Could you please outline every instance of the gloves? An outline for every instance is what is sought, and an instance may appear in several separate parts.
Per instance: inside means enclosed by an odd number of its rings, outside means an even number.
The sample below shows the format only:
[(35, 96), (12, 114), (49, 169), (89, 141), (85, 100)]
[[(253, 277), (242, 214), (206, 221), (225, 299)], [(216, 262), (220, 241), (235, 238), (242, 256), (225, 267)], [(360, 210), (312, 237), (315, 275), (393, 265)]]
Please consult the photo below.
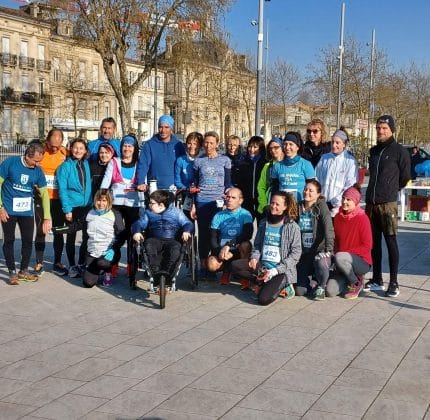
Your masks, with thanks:
[(114, 256), (114, 250), (110, 248), (110, 249), (107, 250), (104, 256), (104, 259), (110, 262), (113, 260)]
[(324, 258), (329, 258), (331, 257), (331, 253), (329, 252), (321, 252), (317, 254), (316, 255), (314, 259), (317, 261)]
[(269, 281), (275, 276), (278, 274), (278, 270), (275, 268), (271, 268), (273, 269), (265, 269), (261, 271), (257, 277), (258, 280), (263, 282), (265, 283)]

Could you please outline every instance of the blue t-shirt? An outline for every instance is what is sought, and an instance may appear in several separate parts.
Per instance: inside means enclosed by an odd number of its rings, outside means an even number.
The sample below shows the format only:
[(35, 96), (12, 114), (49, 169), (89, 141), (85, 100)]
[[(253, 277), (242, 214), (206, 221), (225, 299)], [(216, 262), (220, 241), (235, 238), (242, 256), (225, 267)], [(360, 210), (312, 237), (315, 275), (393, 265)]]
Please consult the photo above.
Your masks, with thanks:
[(206, 156), (198, 158), (194, 161), (194, 170), (197, 175), (198, 185), (200, 191), (197, 195), (197, 202), (208, 202), (223, 198), (224, 192), (227, 187), (231, 187), (233, 185), (225, 185), (225, 169), (231, 170), (231, 160), (226, 156), (222, 155), (218, 155), (214, 158), (210, 158)]
[(273, 179), (278, 179), (279, 183), (279, 190), (293, 193), (294, 196), (298, 202), (302, 201), (305, 184), (306, 179), (315, 178), (315, 170), (310, 162), (300, 157), (295, 163), (288, 165), (285, 160), (277, 163), (273, 166), (271, 177)]
[(266, 227), (261, 256), (261, 261), (263, 266), (268, 269), (274, 268), (280, 263), (281, 259), (281, 241), (282, 229), (283, 225), (279, 226), (272, 226), (267, 223)]
[(229, 241), (237, 238), (242, 232), (244, 224), (253, 223), (252, 217), (249, 211), (241, 207), (233, 211), (227, 210), (223, 210), (217, 213), (212, 219), (211, 228), (220, 231), (220, 245), (223, 246)]
[(300, 214), (299, 222), (300, 232), (301, 230), (302, 246), (303, 252), (308, 252), (312, 246), (314, 241), (313, 234), (313, 219), (311, 211), (305, 211)]
[(40, 188), (47, 186), (45, 176), (43, 172), (39, 167), (30, 168), (23, 164), (24, 157), (14, 156), (6, 159), (0, 166), (0, 177), (4, 179), (1, 190), (1, 194), (3, 205), (9, 215), (20, 216), (33, 216), (33, 193), (35, 184)]

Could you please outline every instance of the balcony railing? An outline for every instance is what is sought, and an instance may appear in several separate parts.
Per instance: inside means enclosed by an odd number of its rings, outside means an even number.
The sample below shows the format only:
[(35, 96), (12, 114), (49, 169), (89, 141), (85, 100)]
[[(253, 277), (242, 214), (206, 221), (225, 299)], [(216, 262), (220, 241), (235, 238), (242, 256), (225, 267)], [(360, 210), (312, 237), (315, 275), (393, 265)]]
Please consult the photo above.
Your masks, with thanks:
[(51, 62), (46, 60), (41, 59), (37, 59), (36, 63), (37, 69), (37, 70), (42, 71), (50, 71), (51, 67)]
[(146, 119), (150, 119), (151, 115), (151, 111), (137, 110), (135, 110), (134, 113), (134, 119), (140, 119), (144, 120)]
[(0, 53), (0, 63), (5, 66), (8, 66), (15, 67), (17, 63), (17, 56), (12, 54), (6, 53)]
[(45, 107), (49, 107), (51, 104), (51, 95), (44, 94), (40, 94), (35, 92), (24, 92), (16, 91), (10, 88), (5, 88), (1, 90), (1, 98), (2, 102), (6, 103), (10, 103), (32, 105), (36, 105)]
[(19, 59), (19, 67), (23, 69), (34, 69), (35, 65), (35, 59), (24, 56), (20, 56)]

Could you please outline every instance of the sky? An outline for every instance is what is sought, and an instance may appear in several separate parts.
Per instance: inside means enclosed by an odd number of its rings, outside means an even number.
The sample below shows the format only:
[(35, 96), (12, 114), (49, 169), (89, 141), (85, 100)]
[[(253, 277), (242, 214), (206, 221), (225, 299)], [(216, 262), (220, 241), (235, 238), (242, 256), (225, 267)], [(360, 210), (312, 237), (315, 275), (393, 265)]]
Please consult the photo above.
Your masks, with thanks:
[[(376, 47), (385, 51), (394, 68), (406, 67), (412, 61), (419, 65), (430, 66), (430, 0), (272, 0), (264, 2), (264, 36), (266, 40), (267, 22), (269, 29), (269, 62), (272, 63), (278, 57), (296, 66), (304, 71), (308, 64), (315, 64), (322, 48), (330, 46), (335, 47), (339, 46), (340, 34), (341, 6), (345, 2), (345, 36), (351, 35), (363, 45), (369, 43), (369, 58), (373, 28), (376, 32)], [(223, 20), (226, 28), (231, 34), (230, 39), (233, 46), (240, 51), (257, 55), (257, 26), (252, 26), (250, 21), (258, 19), (259, 0), (236, 0)]]
[[(345, 2), (345, 36), (351, 35), (363, 44), (371, 43), (372, 29), (376, 30), (376, 47), (386, 52), (390, 63), (396, 68), (405, 67), (412, 61), (419, 65), (430, 65), (430, 0), (272, 0), (264, 2), (265, 45), (266, 43), (266, 28), (269, 27), (269, 62), (273, 63), (277, 57), (296, 66), (304, 72), (308, 64), (316, 64), (322, 47), (339, 46), (341, 3)], [(258, 12), (259, 0), (233, 0), (233, 4), (222, 20), (229, 33), (232, 46), (241, 53), (257, 54), (257, 26), (251, 26), (251, 20), (258, 20)], [(18, 0), (0, 0), (0, 5), (15, 8), (23, 4)]]

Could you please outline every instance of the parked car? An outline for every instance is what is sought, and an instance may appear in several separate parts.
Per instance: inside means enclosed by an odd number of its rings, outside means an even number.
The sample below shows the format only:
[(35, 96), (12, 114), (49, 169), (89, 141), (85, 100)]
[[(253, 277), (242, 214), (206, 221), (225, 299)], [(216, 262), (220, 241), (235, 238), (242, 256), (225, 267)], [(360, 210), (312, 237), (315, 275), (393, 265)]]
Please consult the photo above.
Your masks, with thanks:
[(425, 148), (413, 145), (407, 144), (403, 144), (403, 147), (407, 149), (410, 155), (412, 155), (412, 150), (414, 147), (418, 147), (419, 151), (419, 155), (422, 160), (430, 160), (430, 153)]

